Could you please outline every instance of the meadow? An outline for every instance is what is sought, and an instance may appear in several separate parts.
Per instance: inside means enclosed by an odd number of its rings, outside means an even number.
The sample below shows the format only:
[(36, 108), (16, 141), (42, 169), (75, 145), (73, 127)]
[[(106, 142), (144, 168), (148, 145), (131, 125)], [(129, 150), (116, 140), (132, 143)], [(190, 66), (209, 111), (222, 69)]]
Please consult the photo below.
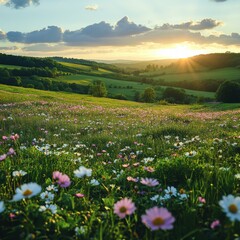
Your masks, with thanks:
[[(76, 83), (82, 85), (88, 85), (95, 81), (99, 80), (103, 82), (106, 86), (108, 91), (111, 95), (123, 94), (125, 96), (130, 100), (134, 100), (134, 97), (136, 92), (143, 93), (146, 88), (153, 87), (151, 84), (144, 83), (131, 81), (117, 80), (112, 78), (108, 78), (100, 76), (79, 74), (73, 74), (71, 75), (58, 77), (58, 81), (69, 83)], [(215, 95), (216, 94), (212, 92), (202, 91), (198, 91), (194, 90), (184, 89), (187, 95), (192, 95), (196, 97), (204, 97), (214, 99)], [(162, 96), (162, 93), (166, 87), (167, 86), (158, 86), (156, 89), (157, 96)], [(180, 88), (175, 87), (179, 90)]]
[(0, 239), (141, 239), (145, 240), (158, 239), (170, 240), (203, 239), (240, 239), (240, 234), (240, 137), (240, 104), (172, 105), (148, 104), (93, 97), (70, 93), (51, 92), (25, 88), (0, 85), (0, 230)]
[[(222, 69), (206, 70), (201, 71), (197, 72), (179, 73), (169, 73), (165, 75), (161, 75), (161, 73), (156, 73), (153, 77), (153, 79), (158, 80), (164, 79), (167, 82), (177, 81), (186, 80), (195, 80), (195, 81), (212, 79), (221, 80), (235, 80), (239, 79), (240, 73), (240, 69), (236, 68), (220, 68)], [(145, 76), (150, 76), (154, 74), (155, 73), (146, 73)]]

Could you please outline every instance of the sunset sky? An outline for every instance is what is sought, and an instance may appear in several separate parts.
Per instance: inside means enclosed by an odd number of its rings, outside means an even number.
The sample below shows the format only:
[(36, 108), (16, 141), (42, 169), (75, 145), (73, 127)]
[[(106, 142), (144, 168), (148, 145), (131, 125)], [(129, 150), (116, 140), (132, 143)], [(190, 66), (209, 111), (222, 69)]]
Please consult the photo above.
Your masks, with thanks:
[(228, 51), (239, 52), (240, 40), (240, 0), (131, 0), (127, 1), (123, 0), (39, 0), (0, 0), (0, 52), (10, 54), (36, 56), (61, 56), (87, 59), (110, 60), (122, 59), (141, 60), (175, 58), (186, 57), (198, 54), (214, 52), (224, 52)]

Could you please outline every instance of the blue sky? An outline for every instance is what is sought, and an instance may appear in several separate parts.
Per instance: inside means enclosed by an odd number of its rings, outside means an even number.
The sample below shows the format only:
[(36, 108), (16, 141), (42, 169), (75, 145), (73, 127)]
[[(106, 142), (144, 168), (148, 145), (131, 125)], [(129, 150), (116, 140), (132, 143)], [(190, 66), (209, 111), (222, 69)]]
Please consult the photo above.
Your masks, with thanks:
[(145, 59), (170, 58), (190, 56), (196, 54), (213, 52), (238, 51), (240, 43), (240, 33), (239, 20), (240, 0), (170, 0), (166, 1), (158, 0), (113, 0), (38, 0), (0, 0), (0, 52), (34, 56), (60, 56), (93, 59)]

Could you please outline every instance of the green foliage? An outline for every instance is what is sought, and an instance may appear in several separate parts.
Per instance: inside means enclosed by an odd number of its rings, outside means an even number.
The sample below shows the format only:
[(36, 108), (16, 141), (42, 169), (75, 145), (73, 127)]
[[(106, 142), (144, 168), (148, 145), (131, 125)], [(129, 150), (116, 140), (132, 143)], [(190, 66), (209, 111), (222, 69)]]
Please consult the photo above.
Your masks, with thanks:
[(101, 81), (94, 81), (90, 87), (89, 92), (92, 96), (99, 97), (106, 97), (107, 95), (107, 90), (105, 84)]
[(144, 91), (143, 95), (142, 96), (142, 100), (145, 102), (150, 103), (155, 101), (156, 97), (156, 93), (154, 89), (152, 88), (146, 88)]
[(226, 103), (239, 103), (240, 101), (240, 83), (232, 81), (227, 81), (223, 83), (219, 86), (219, 87), (216, 93), (216, 99), (219, 101)]
[(163, 93), (163, 99), (164, 99), (171, 103), (185, 103), (187, 96), (184, 90), (183, 89), (167, 88), (166, 88)]

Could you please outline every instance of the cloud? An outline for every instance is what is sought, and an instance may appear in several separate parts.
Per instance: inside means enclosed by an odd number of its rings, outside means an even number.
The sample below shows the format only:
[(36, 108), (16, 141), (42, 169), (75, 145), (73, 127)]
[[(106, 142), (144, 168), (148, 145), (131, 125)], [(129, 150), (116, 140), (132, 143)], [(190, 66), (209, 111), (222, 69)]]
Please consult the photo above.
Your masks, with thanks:
[(7, 37), (10, 42), (30, 43), (45, 43), (60, 42), (62, 38), (62, 29), (56, 26), (48, 26), (48, 28), (46, 28), (28, 33), (15, 32), (13, 31), (7, 33)]
[(217, 37), (218, 36), (211, 35), (208, 37), (208, 41), (210, 42), (214, 42), (225, 45), (240, 45), (240, 34), (236, 33), (232, 33), (231, 35), (227, 35), (223, 34)]
[(170, 28), (177, 29), (183, 29), (196, 31), (210, 29), (214, 28), (223, 24), (222, 22), (208, 18), (209, 19), (203, 19), (203, 20), (199, 22), (195, 22), (191, 21), (180, 24), (171, 25), (167, 24), (165, 24), (164, 23), (163, 28), (168, 29), (166, 28), (172, 29)]
[(60, 43), (56, 44), (40, 43), (39, 44), (35, 44), (22, 48), (24, 51), (36, 51), (45, 52), (49, 52), (64, 51), (67, 47), (64, 45)]
[(0, 40), (2, 40), (6, 38), (6, 34), (2, 31), (0, 29)]
[(19, 48), (15, 46), (10, 46), (12, 47), (0, 47), (0, 50), (6, 51), (4, 50), (8, 51), (11, 50), (9, 51), (14, 51), (19, 49)]
[(89, 6), (85, 6), (85, 8), (86, 10), (95, 11), (98, 9), (98, 5), (87, 5)]
[(37, 5), (41, 4), (38, 2), (41, 0), (8, 0), (6, 1), (2, 0), (2, 2), (6, 2), (6, 4), (5, 5), (9, 7), (12, 7), (16, 9), (24, 8), (29, 6), (33, 4), (33, 5)]
[(219, 2), (224, 2), (228, 0), (214, 0), (212, 1)]
[(7, 1), (8, 0), (0, 0), (0, 4), (5, 4)]
[[(0, 38), (6, 38), (11, 42), (16, 42), (30, 44), (43, 44), (38, 46), (38, 48), (47, 49), (53, 48), (54, 43), (56, 43), (67, 46), (78, 46), (82, 47), (93, 46), (134, 46), (146, 43), (152, 43), (165, 44), (187, 42), (202, 44), (208, 44), (217, 43), (223, 45), (236, 45), (240, 46), (240, 38), (239, 33), (233, 33), (229, 35), (223, 34), (219, 36), (211, 35), (208, 36), (202, 35), (201, 30), (211, 29), (222, 24), (221, 22), (211, 19), (203, 19), (202, 21), (194, 22), (192, 21), (173, 25), (167, 24), (151, 29), (145, 26), (139, 25), (132, 22), (126, 17), (124, 17), (113, 26), (103, 21), (101, 22), (90, 25), (78, 30), (73, 31), (67, 30), (64, 33), (61, 28), (56, 26), (50, 26), (46, 28), (28, 33), (24, 33), (11, 31), (6, 34), (0, 32)], [(34, 51), (34, 49), (31, 45), (31, 48), (27, 48), (24, 50)]]
[(82, 29), (74, 31), (68, 31), (68, 30), (64, 32), (63, 39), (66, 43), (70, 45), (83, 44), (89, 44), (95, 45), (99, 43), (105, 45), (109, 45), (109, 41), (113, 41), (113, 44), (117, 42), (121, 42), (120, 36), (121, 37), (130, 37), (133, 35), (135, 35), (146, 32), (151, 30), (151, 29), (141, 25), (137, 25), (134, 23), (129, 21), (129, 20), (126, 16), (119, 21), (117, 23), (115, 26), (111, 26), (110, 24), (103, 21), (102, 22), (91, 25), (88, 26)]
[(16, 31), (11, 31), (7, 33), (7, 39), (11, 42), (20, 42), (18, 43), (24, 42), (24, 34), (20, 32)]
[(135, 23), (129, 21), (128, 16), (127, 18), (126, 16), (119, 21), (118, 21), (115, 27), (114, 32), (117, 36), (125, 36), (138, 34), (149, 31), (150, 29), (144, 26), (135, 24)]
[(48, 28), (44, 28), (44, 29), (38, 31), (34, 31), (26, 34), (25, 42), (28, 43), (45, 43), (45, 42), (49, 43), (56, 42), (60, 42), (62, 37), (62, 29), (56, 26), (48, 26)]

